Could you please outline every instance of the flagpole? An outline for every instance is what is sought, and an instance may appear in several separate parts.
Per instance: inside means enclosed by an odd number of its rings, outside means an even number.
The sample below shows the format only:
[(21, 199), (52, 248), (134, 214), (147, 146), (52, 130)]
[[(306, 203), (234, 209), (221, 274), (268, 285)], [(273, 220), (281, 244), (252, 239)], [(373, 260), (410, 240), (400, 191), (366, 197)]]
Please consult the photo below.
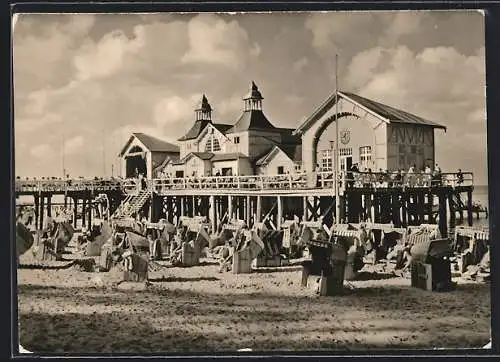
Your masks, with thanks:
[(106, 167), (105, 154), (105, 150), (104, 133), (104, 127), (102, 130), (102, 152), (103, 170), (103, 176), (105, 179), (106, 175)]
[(335, 195), (336, 200), (335, 202), (336, 210), (335, 225), (339, 225), (340, 211), (339, 188), (339, 143), (338, 110), (338, 106), (339, 102), (338, 95), (339, 90), (338, 87), (338, 53), (335, 56), (335, 112), (336, 116), (335, 121), (335, 134), (336, 138), (335, 143), (335, 169), (334, 173)]
[(63, 172), (62, 178), (63, 180), (66, 179), (65, 160), (65, 135), (64, 124), (62, 127), (62, 174)]

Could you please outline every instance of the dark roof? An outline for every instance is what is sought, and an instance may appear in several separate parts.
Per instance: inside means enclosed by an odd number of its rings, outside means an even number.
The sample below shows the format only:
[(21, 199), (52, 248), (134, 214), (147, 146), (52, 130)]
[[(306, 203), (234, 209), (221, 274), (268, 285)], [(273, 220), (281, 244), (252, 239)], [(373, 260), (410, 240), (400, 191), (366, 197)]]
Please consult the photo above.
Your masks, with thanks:
[(284, 144), (296, 145), (301, 144), (302, 140), (300, 135), (295, 135), (293, 132), (296, 130), (292, 129), (280, 128), (282, 129), (278, 129), (281, 134), (281, 144), (286, 145)]
[(203, 160), (210, 160), (214, 155), (213, 153), (209, 152), (191, 152), (190, 154), (186, 155), (185, 159), (187, 159), (188, 156), (192, 154), (199, 158)]
[(224, 134), (226, 131), (232, 127), (233, 127), (233, 125), (227, 124), (220, 124), (213, 123), (215, 124), (212, 124), (218, 131)]
[(172, 165), (180, 165), (185, 164), (186, 160), (192, 155), (197, 157), (203, 160), (210, 160), (214, 155), (213, 153), (209, 152), (190, 152), (181, 159), (176, 161), (173, 161)]
[[(353, 93), (338, 91), (339, 98), (349, 99), (354, 102), (383, 118), (389, 122), (416, 124), (429, 126), (446, 130), (446, 127), (431, 121), (429, 121), (420, 117), (398, 109), (360, 96)], [(336, 104), (336, 93), (334, 92), (319, 106), (315, 110), (293, 133), (298, 135), (304, 132), (330, 109)]]
[(437, 123), (430, 121), (415, 115), (395, 108), (360, 96), (353, 93), (347, 92), (341, 92), (340, 95), (344, 95), (348, 97), (375, 113), (383, 117), (391, 122), (400, 123), (404, 123), (424, 125), (431, 126), (435, 128), (439, 128), (446, 129), (446, 127)]
[(297, 162), (301, 162), (302, 160), (302, 145), (300, 144), (297, 144), (293, 145), (284, 145), (280, 146), (280, 148), (292, 161)]
[(211, 159), (212, 162), (223, 161), (236, 160), (242, 158), (247, 158), (249, 157), (241, 153), (223, 153), (219, 154), (215, 154)]
[(250, 87), (249, 93), (243, 98), (244, 100), (253, 99), (263, 100), (264, 99), (262, 96), (262, 95), (254, 81), (252, 81)]
[(274, 147), (262, 154), (260, 156), (255, 163), (258, 167), (266, 163), (266, 159), (272, 154), (280, 150), (286, 154), (292, 161), (297, 162), (302, 162), (302, 149), (301, 145), (275, 145)]
[(207, 124), (212, 123), (208, 120), (197, 120), (191, 128), (185, 135), (178, 139), (180, 141), (184, 141), (189, 140), (196, 139), (207, 125)]
[(262, 165), (265, 158), (278, 147), (276, 146), (278, 145), (274, 144), (265, 151), (254, 157), (253, 162), (254, 162), (256, 166), (258, 166)]
[(180, 149), (179, 146), (170, 143), (159, 139), (155, 137), (142, 133), (133, 133), (120, 153), (119, 156), (123, 156), (126, 150), (132, 141), (134, 137), (138, 139), (149, 151), (154, 152), (161, 152), (180, 153)]
[(238, 120), (226, 133), (233, 133), (246, 131), (251, 130), (274, 130), (275, 126), (270, 123), (270, 122), (261, 110), (248, 110), (244, 111)]
[(155, 162), (153, 159), (153, 172), (157, 171), (159, 169), (163, 169), (168, 163), (168, 162), (172, 160), (170, 156), (166, 155), (162, 162)]
[(209, 103), (204, 93), (202, 97), (202, 98), (198, 105), (196, 109), (197, 110), (205, 112), (209, 112), (212, 111), (211, 105)]

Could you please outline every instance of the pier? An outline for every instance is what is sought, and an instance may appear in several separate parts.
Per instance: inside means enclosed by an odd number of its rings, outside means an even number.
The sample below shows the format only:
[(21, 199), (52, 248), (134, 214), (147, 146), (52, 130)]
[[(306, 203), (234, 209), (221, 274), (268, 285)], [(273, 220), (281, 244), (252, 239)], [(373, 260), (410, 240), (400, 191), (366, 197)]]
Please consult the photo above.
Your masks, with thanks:
[(395, 227), (403, 227), (425, 223), (438, 223), (442, 236), (451, 233), (465, 211), (467, 224), (471, 227), (475, 211), (472, 199), (474, 187), (473, 174), (464, 172), (460, 183), (454, 173), (444, 173), (439, 180), (432, 180), (425, 175), (416, 174), (408, 175), (399, 180), (385, 174), (360, 172), (355, 174), (348, 172), (339, 173), (339, 196), (335, 196), (335, 181), (334, 172), (314, 172), (297, 174), (250, 176), (222, 176), (187, 178), (163, 178), (149, 179), (141, 186), (136, 179), (78, 180), (17, 180), (15, 186), (16, 196), (33, 196), (35, 209), (35, 225), (42, 226), (45, 215), (51, 216), (53, 195), (64, 195), (64, 206), (72, 209), (74, 225), (79, 217), (84, 225), (90, 225), (97, 209), (94, 200), (98, 195), (105, 194), (108, 201), (109, 214), (115, 217), (135, 217), (140, 214), (152, 222), (164, 219), (173, 222), (182, 216), (206, 216), (215, 231), (225, 221), (232, 219), (244, 219), (249, 226), (261, 222), (270, 222), (278, 230), (284, 221), (296, 217), (305, 221), (316, 221), (321, 217), (328, 226), (335, 220), (336, 201), (340, 203), (339, 222), (354, 223), (369, 220), (378, 223), (393, 223)]

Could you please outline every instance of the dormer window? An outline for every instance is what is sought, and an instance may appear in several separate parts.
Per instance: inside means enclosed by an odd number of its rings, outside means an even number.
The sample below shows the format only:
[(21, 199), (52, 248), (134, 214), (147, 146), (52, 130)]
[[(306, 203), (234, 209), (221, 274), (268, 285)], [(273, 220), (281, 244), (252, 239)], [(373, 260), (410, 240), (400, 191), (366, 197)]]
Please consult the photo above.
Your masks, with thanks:
[(240, 142), (240, 137), (236, 136), (238, 137), (234, 137), (234, 141), (233, 139), (234, 144), (239, 144)]

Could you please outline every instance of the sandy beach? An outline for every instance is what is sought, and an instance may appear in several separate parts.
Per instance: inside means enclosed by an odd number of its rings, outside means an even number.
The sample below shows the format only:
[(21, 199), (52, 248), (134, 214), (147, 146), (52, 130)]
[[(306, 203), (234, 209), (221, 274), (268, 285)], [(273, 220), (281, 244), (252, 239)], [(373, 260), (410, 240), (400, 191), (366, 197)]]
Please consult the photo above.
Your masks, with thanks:
[(248, 347), (255, 351), (278, 350), (337, 350), (417, 348), (453, 348), (480, 347), (488, 343), (490, 336), (490, 285), (453, 278), (458, 284), (455, 291), (441, 293), (424, 291), (410, 287), (410, 280), (385, 274), (374, 275), (368, 268), (359, 281), (347, 282), (345, 295), (333, 297), (317, 297), (313, 291), (300, 287), (300, 270), (296, 267), (290, 267), (284, 271), (236, 275), (218, 272), (218, 266), (207, 262), (201, 266), (186, 268), (163, 267), (150, 274), (151, 285), (128, 283), (115, 286), (122, 276), (119, 270), (103, 273), (81, 271), (73, 267), (59, 270), (18, 269), (20, 341), (24, 348), (32, 352), (115, 353), (234, 351)]

